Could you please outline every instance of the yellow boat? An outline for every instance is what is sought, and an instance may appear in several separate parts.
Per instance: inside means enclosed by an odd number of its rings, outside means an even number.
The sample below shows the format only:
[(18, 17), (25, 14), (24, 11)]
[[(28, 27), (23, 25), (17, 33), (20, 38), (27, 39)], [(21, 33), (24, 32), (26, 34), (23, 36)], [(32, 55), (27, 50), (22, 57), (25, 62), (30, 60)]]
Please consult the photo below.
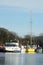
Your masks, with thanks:
[(26, 49), (26, 52), (32, 54), (36, 53), (35, 52), (35, 49), (31, 48)]

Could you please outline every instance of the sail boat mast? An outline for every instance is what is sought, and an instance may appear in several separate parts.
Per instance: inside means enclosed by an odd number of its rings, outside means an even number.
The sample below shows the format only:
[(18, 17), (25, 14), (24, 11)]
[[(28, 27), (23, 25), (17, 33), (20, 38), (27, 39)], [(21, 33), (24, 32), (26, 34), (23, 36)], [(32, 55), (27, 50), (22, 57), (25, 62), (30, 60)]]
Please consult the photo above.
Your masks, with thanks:
[(32, 11), (29, 13), (31, 14), (30, 17), (30, 42), (32, 45)]

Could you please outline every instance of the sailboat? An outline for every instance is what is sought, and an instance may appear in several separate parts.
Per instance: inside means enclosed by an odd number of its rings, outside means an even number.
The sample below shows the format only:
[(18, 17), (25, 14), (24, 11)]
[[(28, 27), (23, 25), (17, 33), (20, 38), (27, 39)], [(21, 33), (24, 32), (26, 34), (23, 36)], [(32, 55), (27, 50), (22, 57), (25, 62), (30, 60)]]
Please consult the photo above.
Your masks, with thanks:
[(32, 17), (31, 15), (30, 24), (30, 31), (31, 29), (30, 33), (31, 31), (30, 38), (30, 47), (26, 49), (27, 53), (29, 53), (34, 54), (35, 52), (35, 50), (32, 45)]

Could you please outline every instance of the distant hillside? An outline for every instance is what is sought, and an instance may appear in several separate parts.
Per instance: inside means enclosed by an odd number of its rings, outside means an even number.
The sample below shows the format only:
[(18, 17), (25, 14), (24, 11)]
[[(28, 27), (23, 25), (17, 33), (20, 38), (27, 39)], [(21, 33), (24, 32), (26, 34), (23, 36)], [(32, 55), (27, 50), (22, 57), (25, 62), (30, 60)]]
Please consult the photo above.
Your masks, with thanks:
[(15, 33), (11, 32), (8, 30), (4, 28), (0, 28), (0, 44), (7, 43), (5, 42), (10, 42), (11, 40), (14, 41), (16, 41), (14, 40), (18, 38), (18, 35)]

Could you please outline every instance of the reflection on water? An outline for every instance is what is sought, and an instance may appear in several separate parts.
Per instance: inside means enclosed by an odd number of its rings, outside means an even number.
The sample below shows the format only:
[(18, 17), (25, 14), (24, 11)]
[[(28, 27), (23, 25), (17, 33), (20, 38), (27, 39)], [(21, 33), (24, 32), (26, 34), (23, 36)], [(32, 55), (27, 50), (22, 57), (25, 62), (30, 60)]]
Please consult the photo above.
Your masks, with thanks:
[(0, 65), (43, 65), (43, 54), (26, 54), (14, 53), (0, 53)]
[(5, 63), (5, 54), (0, 53), (0, 65), (4, 65)]

